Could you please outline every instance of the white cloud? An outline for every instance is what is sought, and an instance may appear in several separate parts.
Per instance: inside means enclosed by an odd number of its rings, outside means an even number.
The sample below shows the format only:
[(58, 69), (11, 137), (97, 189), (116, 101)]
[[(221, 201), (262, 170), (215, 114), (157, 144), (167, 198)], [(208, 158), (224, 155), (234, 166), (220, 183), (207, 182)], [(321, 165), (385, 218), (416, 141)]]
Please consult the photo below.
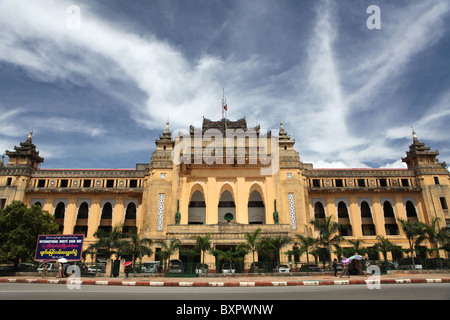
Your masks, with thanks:
[[(306, 49), (306, 62), (300, 55), (295, 65), (288, 70), (267, 75), (267, 70), (276, 70), (280, 62), (271, 60), (258, 52), (240, 60), (236, 56), (220, 57), (203, 54), (195, 61), (189, 61), (180, 48), (149, 33), (144, 36), (135, 34), (123, 24), (100, 19), (88, 4), (81, 5), (81, 30), (69, 30), (66, 25), (68, 16), (66, 10), (73, 2), (44, 0), (40, 1), (4, 0), (0, 2), (0, 60), (20, 66), (36, 81), (52, 83), (68, 82), (77, 85), (93, 86), (130, 106), (129, 114), (135, 122), (150, 129), (162, 130), (169, 115), (171, 128), (187, 128), (189, 124), (200, 125), (203, 117), (219, 118), (222, 87), (226, 88), (230, 108), (229, 119), (246, 116), (250, 127), (259, 122), (263, 128), (269, 129), (283, 120), (288, 131), (296, 141), (301, 156), (321, 166), (365, 167), (365, 163), (381, 157), (385, 159), (396, 156), (404, 151), (390, 148), (388, 143), (390, 139), (410, 137), (410, 124), (399, 123), (381, 128), (382, 132), (375, 136), (352, 130), (351, 116), (356, 111), (370, 109), (375, 97), (382, 95), (387, 83), (397, 82), (413, 57), (435, 43), (445, 32), (442, 19), (449, 11), (450, 4), (445, 1), (431, 1), (409, 4), (403, 8), (388, 7), (390, 11), (382, 11), (383, 29), (396, 31), (383, 33), (384, 37), (375, 37), (373, 47), (355, 46), (357, 52), (348, 56), (338, 55), (336, 49), (339, 45), (341, 26), (338, 20), (338, 5), (331, 1), (321, 1), (316, 8), (316, 18), (311, 20), (314, 25)], [(92, 119), (81, 119), (75, 124), (65, 117), (50, 116), (39, 121), (45, 129), (57, 132), (83, 132), (92, 137), (104, 137), (109, 131)], [(426, 137), (443, 140), (445, 136), (433, 129), (432, 123), (449, 115), (446, 95), (430, 112), (414, 125)], [(255, 34), (250, 32), (240, 39), (239, 29), (243, 27), (244, 17), (252, 13), (247, 2), (239, 5), (245, 9), (233, 28), (228, 20), (211, 37), (226, 31), (231, 33), (230, 38), (243, 45)], [(138, 100), (123, 87), (121, 91), (111, 84), (118, 82), (135, 86), (146, 95), (146, 99)], [(7, 124), (0, 132), (6, 135), (18, 129), (7, 120), (18, 116), (18, 110), (0, 117), (0, 124)], [(268, 14), (267, 8), (258, 5), (260, 15)]]

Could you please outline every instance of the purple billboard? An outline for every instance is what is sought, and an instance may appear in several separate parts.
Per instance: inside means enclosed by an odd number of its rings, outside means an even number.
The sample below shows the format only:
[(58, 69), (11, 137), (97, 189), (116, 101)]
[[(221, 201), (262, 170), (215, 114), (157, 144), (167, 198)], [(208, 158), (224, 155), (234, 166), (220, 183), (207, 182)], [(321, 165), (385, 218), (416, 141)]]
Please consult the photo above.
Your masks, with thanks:
[(36, 248), (35, 260), (40, 261), (47, 260), (51, 261), (56, 260), (63, 258), (67, 259), (69, 261), (80, 261), (83, 247), (84, 235), (39, 235)]

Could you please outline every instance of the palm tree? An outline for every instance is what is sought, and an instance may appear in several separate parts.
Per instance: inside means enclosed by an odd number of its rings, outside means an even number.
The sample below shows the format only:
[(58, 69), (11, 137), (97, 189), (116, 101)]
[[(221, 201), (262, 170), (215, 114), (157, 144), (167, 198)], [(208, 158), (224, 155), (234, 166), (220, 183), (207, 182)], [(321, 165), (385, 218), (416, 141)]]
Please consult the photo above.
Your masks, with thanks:
[(313, 219), (309, 222), (319, 231), (318, 243), (325, 249), (327, 253), (327, 257), (330, 257), (331, 247), (332, 243), (338, 243), (341, 241), (342, 237), (339, 231), (345, 227), (344, 225), (338, 222), (333, 221), (334, 216), (330, 216), (325, 219), (325, 221), (322, 219)]
[(121, 246), (123, 246), (125, 242), (124, 239), (125, 236), (122, 232), (122, 225), (117, 225), (110, 231), (106, 231), (102, 229), (98, 229), (94, 234), (94, 235), (98, 240), (94, 243), (89, 246), (87, 250), (90, 251), (94, 251), (100, 253), (108, 258), (117, 253)]
[(181, 244), (180, 240), (176, 239), (172, 239), (168, 240), (158, 240), (156, 243), (162, 246), (161, 247), (160, 256), (164, 263), (164, 272), (166, 272), (167, 265), (168, 261), (173, 254), (180, 249), (181, 245)]
[(353, 248), (355, 252), (355, 254), (361, 255), (365, 255), (367, 252), (367, 248), (361, 244), (365, 243), (364, 242), (363, 240), (359, 239), (351, 240), (349, 239), (346, 241), (353, 245)]
[(439, 260), (440, 267), (442, 270), (442, 262), (440, 258), (440, 252), (439, 254), (440, 245), (444, 246), (449, 240), (449, 229), (445, 227), (443, 228), (439, 228), (439, 224), (440, 218), (436, 217), (434, 217), (431, 222), (431, 225), (425, 227), (425, 233), (428, 239), (434, 246), (437, 253), (438, 260)]
[(255, 252), (257, 248), (257, 244), (259, 235), (261, 231), (261, 228), (259, 228), (255, 230), (254, 233), (245, 233), (244, 236), (247, 242), (246, 245), (248, 249), (252, 251), (253, 261), (252, 261), (254, 264), (255, 260)]
[(133, 227), (132, 231), (131, 232), (130, 251), (132, 255), (133, 268), (134, 268), (136, 260), (137, 259), (139, 258), (142, 263), (142, 260), (143, 256), (149, 256), (151, 255), (153, 251), (152, 250), (149, 246), (152, 244), (152, 240), (148, 238), (141, 238), (137, 231), (137, 227)]
[(299, 241), (295, 243), (297, 243), (300, 245), (300, 249), (306, 252), (307, 262), (309, 268), (309, 259), (310, 249), (313, 249), (316, 243), (317, 243), (317, 239), (315, 239), (311, 237), (305, 237), (302, 235), (297, 234), (296, 237), (298, 240)]
[(229, 263), (230, 269), (230, 271), (232, 267), (232, 263), (235, 261), (243, 260), (243, 256), (247, 253), (247, 248), (245, 244), (240, 244), (235, 247), (236, 248), (231, 248), (226, 251), (225, 251), (218, 249), (213, 250), (212, 254), (215, 255), (218, 261), (225, 260)]
[(283, 247), (287, 245), (293, 241), (291, 237), (286, 236), (282, 236), (280, 235), (273, 238), (268, 238), (270, 237), (263, 238), (259, 241), (257, 246), (258, 248), (258, 252), (260, 251), (270, 256), (275, 256), (276, 258), (277, 264), (280, 264), (280, 252)]
[(201, 268), (203, 273), (204, 267), (204, 262), (205, 252), (210, 250), (211, 249), (211, 245), (210, 234), (208, 234), (204, 236), (199, 236), (195, 237), (196, 241), (195, 249), (193, 250), (200, 251), (202, 256), (201, 263)]
[(377, 235), (377, 237), (376, 237), (379, 242), (375, 245), (376, 249), (380, 252), (382, 252), (385, 262), (386, 272), (388, 269), (388, 264), (387, 253), (395, 248), (395, 246), (393, 243), (383, 236)]
[(412, 222), (409, 220), (398, 219), (400, 222), (402, 228), (408, 240), (410, 248), (413, 268), (415, 269), (415, 263), (414, 259), (415, 251), (415, 245), (416, 241), (421, 239), (423, 236), (426, 225), (420, 222)]

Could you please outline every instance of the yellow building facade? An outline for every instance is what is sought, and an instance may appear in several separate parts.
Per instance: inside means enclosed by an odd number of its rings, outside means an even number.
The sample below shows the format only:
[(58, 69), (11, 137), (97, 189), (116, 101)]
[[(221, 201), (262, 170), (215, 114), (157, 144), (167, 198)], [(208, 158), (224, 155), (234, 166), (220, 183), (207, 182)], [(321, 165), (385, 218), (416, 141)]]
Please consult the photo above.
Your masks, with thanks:
[[(419, 221), (429, 224), (434, 217), (440, 218), (440, 227), (450, 224), (447, 204), (450, 199), (449, 173), (444, 162), (439, 164), (437, 151), (432, 151), (413, 134), (413, 140), (403, 160), (407, 165), (407, 169), (314, 169), (312, 164), (303, 163), (294, 148), (295, 142), (286, 132), (282, 123), (279, 129), (268, 132), (258, 127), (248, 129), (246, 119), (212, 121), (204, 118), (202, 128), (191, 127), (184, 133), (172, 134), (168, 124), (156, 142), (156, 150), (151, 154), (150, 163), (136, 165), (136, 169), (40, 169), (38, 165), (44, 161), (32, 141), (32, 134), (12, 151), (6, 151), (9, 162), (0, 164), (0, 203), (3, 208), (14, 200), (20, 200), (30, 205), (37, 204), (54, 216), (62, 234), (85, 234), (85, 247), (96, 240), (93, 234), (100, 228), (107, 230), (122, 223), (126, 233), (136, 226), (141, 236), (152, 240), (179, 239), (184, 247), (194, 247), (196, 236), (210, 234), (213, 246), (218, 249), (228, 249), (245, 242), (244, 235), (261, 227), (261, 237), (289, 236), (293, 238), (297, 235), (318, 236), (310, 222), (313, 219), (324, 219), (330, 216), (348, 227), (341, 233), (346, 240), (362, 239), (366, 247), (374, 246), (377, 234), (383, 236), (400, 247), (409, 248), (408, 242), (399, 224), (399, 219)], [(205, 258), (211, 270), (215, 269), (215, 257), (206, 254)], [(145, 260), (154, 260), (159, 248), (155, 243), (153, 256)], [(246, 260), (246, 270), (252, 261), (251, 252)], [(281, 255), (282, 262), (287, 262), (289, 256)], [(285, 247), (284, 251), (293, 249), (291, 245)], [(307, 261), (304, 254), (299, 261)]]

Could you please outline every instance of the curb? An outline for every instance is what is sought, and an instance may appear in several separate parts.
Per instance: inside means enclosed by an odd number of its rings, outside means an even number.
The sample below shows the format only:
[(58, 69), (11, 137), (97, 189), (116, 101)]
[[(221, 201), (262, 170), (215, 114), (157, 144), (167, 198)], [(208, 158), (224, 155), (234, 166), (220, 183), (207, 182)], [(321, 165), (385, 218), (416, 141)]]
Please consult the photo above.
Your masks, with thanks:
[(215, 282), (167, 281), (144, 281), (96, 280), (62, 279), (40, 279), (10, 278), (0, 278), (0, 283), (26, 283), (49, 284), (66, 284), (89, 285), (120, 286), (136, 286), (179, 287), (234, 287), (277, 286), (312, 286), (335, 285), (359, 285), (363, 284), (367, 285), (384, 284), (439, 283), (450, 283), (450, 278), (428, 278), (404, 279), (354, 280), (316, 280), (294, 281), (235, 281)]

